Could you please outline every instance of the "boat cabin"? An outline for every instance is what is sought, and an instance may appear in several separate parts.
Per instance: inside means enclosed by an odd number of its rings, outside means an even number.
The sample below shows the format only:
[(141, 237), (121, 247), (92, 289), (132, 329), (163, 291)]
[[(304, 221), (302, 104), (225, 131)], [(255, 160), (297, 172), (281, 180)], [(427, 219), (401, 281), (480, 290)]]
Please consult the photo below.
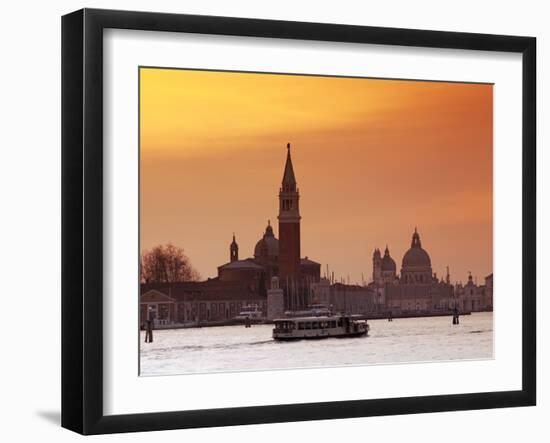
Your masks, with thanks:
[(277, 319), (274, 321), (273, 338), (278, 339), (320, 338), (331, 337), (338, 337), (367, 335), (368, 329), (367, 321), (354, 319), (349, 316), (328, 316), (326, 317), (308, 317)]

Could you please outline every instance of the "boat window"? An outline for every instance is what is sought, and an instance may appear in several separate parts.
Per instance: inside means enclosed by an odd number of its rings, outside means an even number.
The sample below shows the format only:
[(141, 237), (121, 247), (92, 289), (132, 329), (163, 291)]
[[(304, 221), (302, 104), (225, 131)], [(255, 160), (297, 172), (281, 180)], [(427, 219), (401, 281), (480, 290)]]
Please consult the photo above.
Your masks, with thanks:
[(318, 329), (319, 327), (319, 326), (318, 322), (312, 322), (312, 329)]
[(298, 323), (298, 329), (303, 330), (305, 327), (303, 322), (299, 322), (301, 323)]
[(330, 323), (330, 327), (333, 328), (337, 327), (336, 326), (336, 321), (331, 321)]
[(305, 329), (312, 329), (311, 324), (310, 322), (306, 322), (305, 325)]
[(341, 318), (339, 319), (338, 320), (338, 327), (342, 327), (343, 322), (342, 324), (342, 318)]

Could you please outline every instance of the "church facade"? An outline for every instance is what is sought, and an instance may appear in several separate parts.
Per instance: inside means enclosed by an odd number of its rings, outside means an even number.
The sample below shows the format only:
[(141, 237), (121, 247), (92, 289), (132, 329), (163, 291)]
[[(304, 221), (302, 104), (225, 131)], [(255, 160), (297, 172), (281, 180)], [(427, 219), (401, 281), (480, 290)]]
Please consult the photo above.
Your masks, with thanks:
[(447, 312), (456, 308), (462, 312), (492, 310), (492, 274), (486, 278), (486, 284), (479, 286), (474, 283), (470, 274), (467, 285), (457, 284), (452, 284), (448, 267), (445, 278), (439, 279), (433, 271), (430, 256), (422, 246), (420, 235), (415, 227), (411, 242), (411, 247), (404, 253), (400, 272), (398, 276), (396, 264), (391, 256), (387, 245), (383, 257), (379, 249), (375, 249), (373, 253), (373, 263), (372, 282), (369, 286), (375, 290), (375, 305), (377, 311), (390, 312), (394, 314), (407, 313), (431, 314), (439, 312)]
[(218, 267), (218, 278), (221, 282), (228, 281), (238, 281), (249, 284), (259, 291), (260, 295), (265, 296), (270, 286), (273, 277), (277, 277), (285, 295), (285, 308), (302, 308), (311, 301), (310, 290), (310, 284), (319, 281), (321, 265), (307, 257), (301, 257), (301, 232), (300, 197), (291, 156), (290, 144), (287, 144), (287, 155), (278, 197), (278, 221), (279, 239), (275, 236), (273, 228), (269, 220), (262, 238), (256, 243), (252, 257), (239, 260), (239, 248), (234, 235), (230, 247), (230, 261)]

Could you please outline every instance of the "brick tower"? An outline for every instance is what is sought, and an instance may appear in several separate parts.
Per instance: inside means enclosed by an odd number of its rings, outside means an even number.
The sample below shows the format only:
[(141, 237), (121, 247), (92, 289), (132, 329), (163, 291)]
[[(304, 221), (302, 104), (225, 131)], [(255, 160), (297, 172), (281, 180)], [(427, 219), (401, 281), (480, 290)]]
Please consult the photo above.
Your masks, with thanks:
[(299, 194), (292, 164), (289, 142), (287, 145), (287, 155), (284, 173), (279, 195), (279, 273), (281, 284), (285, 285), (287, 279), (295, 279), (299, 276), (300, 266), (300, 227), (299, 200)]

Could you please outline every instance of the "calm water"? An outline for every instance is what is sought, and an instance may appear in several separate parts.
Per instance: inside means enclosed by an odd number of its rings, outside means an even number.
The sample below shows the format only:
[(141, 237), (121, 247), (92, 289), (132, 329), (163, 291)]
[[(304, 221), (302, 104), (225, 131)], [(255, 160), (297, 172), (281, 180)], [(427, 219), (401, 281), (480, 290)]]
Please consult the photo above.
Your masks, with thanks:
[(196, 329), (154, 330), (154, 343), (144, 343), (144, 332), (141, 333), (141, 375), (161, 375), (208, 372), (255, 370), (410, 362), (471, 359), (485, 359), (493, 357), (493, 313), (477, 313), (469, 316), (460, 317), (460, 325), (452, 325), (452, 317), (419, 318), (369, 321), (371, 328), (368, 337), (284, 342), (277, 342), (271, 339), (272, 325), (259, 325), (248, 328), (242, 326), (208, 327)]

